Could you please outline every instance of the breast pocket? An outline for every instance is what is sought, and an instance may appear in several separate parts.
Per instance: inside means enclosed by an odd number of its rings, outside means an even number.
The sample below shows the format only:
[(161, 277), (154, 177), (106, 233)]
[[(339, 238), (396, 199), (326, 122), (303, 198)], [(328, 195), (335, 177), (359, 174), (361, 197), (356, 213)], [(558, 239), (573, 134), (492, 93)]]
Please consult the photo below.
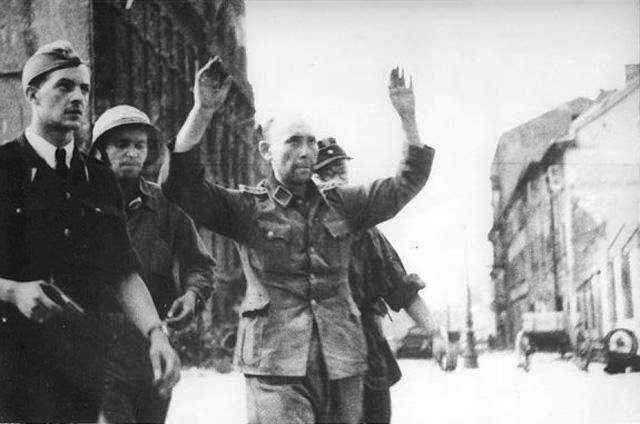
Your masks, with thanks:
[(340, 268), (348, 266), (350, 256), (351, 232), (349, 227), (346, 221), (341, 219), (335, 220), (327, 220), (323, 222), (325, 242), (323, 244), (322, 254), (331, 267)]
[(266, 271), (280, 271), (287, 270), (291, 266), (292, 234), (293, 230), (291, 224), (268, 221), (258, 221), (258, 231), (256, 243), (258, 248), (257, 250), (253, 249), (250, 250), (250, 259), (253, 266)]

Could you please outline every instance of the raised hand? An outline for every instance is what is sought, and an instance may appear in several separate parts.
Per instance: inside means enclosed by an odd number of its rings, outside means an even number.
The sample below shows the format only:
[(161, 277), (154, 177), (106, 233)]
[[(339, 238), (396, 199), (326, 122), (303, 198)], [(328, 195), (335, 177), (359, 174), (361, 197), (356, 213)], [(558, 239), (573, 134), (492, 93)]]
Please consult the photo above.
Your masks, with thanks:
[(220, 79), (226, 73), (222, 71), (222, 60), (218, 57), (210, 59), (196, 74), (194, 86), (194, 101), (195, 107), (208, 110), (213, 112), (217, 111), (222, 107), (226, 100), (232, 83), (232, 76), (227, 76), (221, 84)]
[(189, 151), (202, 140), (213, 114), (220, 110), (223, 106), (229, 93), (232, 83), (232, 77), (228, 75), (220, 85), (220, 80), (226, 73), (222, 67), (222, 61), (218, 57), (210, 59), (196, 74), (193, 91), (194, 95), (194, 105), (177, 135), (174, 152), (179, 153)]
[(403, 120), (415, 120), (415, 98), (413, 90), (413, 82), (411, 77), (409, 77), (409, 85), (405, 79), (404, 70), (397, 67), (391, 71), (389, 81), (389, 97), (395, 109)]

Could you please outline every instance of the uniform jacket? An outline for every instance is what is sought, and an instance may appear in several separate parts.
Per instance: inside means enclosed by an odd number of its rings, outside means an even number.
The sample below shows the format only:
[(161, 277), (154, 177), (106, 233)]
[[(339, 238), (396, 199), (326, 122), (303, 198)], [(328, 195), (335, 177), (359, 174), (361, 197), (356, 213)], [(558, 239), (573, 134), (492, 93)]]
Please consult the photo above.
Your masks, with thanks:
[(304, 376), (307, 368), (307, 358), (314, 322), (317, 326), (320, 343), (329, 379), (337, 379), (360, 374), (366, 370), (366, 346), (360, 319), (360, 313), (352, 298), (348, 282), (348, 271), (353, 235), (392, 217), (426, 184), (432, 162), (433, 150), (427, 147), (411, 146), (396, 177), (378, 180), (367, 186), (352, 187), (318, 186), (310, 181), (306, 198), (297, 198), (276, 180), (273, 176), (256, 187), (243, 187), (239, 190), (231, 190), (206, 182), (202, 166), (198, 160), (198, 150), (172, 155), (169, 176), (164, 189), (169, 198), (175, 200), (198, 222), (216, 232), (236, 241), (245, 260), (247, 291), (243, 302), (236, 346), (236, 361), (245, 374), (259, 375)]
[[(17, 139), (0, 146), (0, 276), (16, 281), (53, 280), (68, 295), (83, 307), (87, 314), (79, 318), (62, 315), (40, 325), (24, 317), (13, 304), (0, 302), (0, 381), (0, 421), (95, 421), (97, 407), (94, 399), (99, 396), (104, 353), (112, 340), (105, 335), (103, 321), (98, 318), (106, 304), (113, 305), (114, 286), (126, 276), (139, 270), (139, 263), (131, 245), (127, 232), (121, 195), (115, 177), (109, 169), (94, 159), (86, 158), (75, 149), (71, 162), (69, 179), (60, 178), (35, 151), (23, 135)], [(26, 388), (34, 389), (34, 393), (25, 394)]]
[[(126, 209), (128, 218), (127, 225), (134, 249), (138, 254), (142, 264), (142, 276), (152, 296), (161, 318), (165, 317), (174, 300), (188, 290), (194, 291), (198, 297), (201, 306), (210, 295), (212, 286), (214, 261), (207, 252), (193, 222), (180, 207), (170, 202), (163, 194), (159, 185), (140, 179), (140, 196), (129, 203)], [(173, 276), (176, 269), (178, 276)]]
[(47, 280), (52, 277), (58, 285), (85, 308), (94, 309), (111, 294), (113, 284), (119, 283), (125, 275), (138, 271), (139, 263), (127, 233), (121, 194), (113, 173), (97, 160), (85, 157), (75, 149), (71, 164), (71, 178), (65, 183), (36, 153), (24, 136), (0, 146), (0, 276), (18, 281)]
[(360, 309), (362, 322), (368, 350), (368, 369), (364, 384), (373, 389), (386, 389), (400, 379), (401, 373), (392, 351), (379, 325), (379, 318), (387, 313), (387, 305), (396, 312), (409, 306), (415, 299), (419, 290), (425, 287), (418, 280), (409, 278), (397, 253), (391, 244), (381, 232), (374, 227), (358, 235), (352, 245), (352, 258), (349, 270), (349, 281), (354, 300)]

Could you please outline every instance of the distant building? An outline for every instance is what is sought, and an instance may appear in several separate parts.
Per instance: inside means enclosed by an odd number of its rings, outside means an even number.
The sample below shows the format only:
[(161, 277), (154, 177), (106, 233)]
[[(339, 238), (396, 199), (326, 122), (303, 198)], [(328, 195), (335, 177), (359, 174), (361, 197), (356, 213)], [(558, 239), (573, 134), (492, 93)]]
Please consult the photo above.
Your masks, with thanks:
[(571, 236), (571, 255), (573, 283), (570, 291), (572, 295), (569, 316), (572, 329), (581, 320), (593, 335), (602, 336), (615, 327), (626, 327), (640, 337), (640, 238), (639, 232), (640, 206), (640, 82), (637, 65), (628, 65), (625, 88), (602, 94), (599, 100), (573, 122), (568, 134), (558, 143), (566, 143), (568, 147), (564, 153), (563, 172), (569, 208), (564, 219)]
[(578, 98), (503, 134), (500, 138), (492, 166), (492, 203), (494, 214), (493, 226), (489, 234), (494, 250), (494, 261), (491, 276), (494, 287), (495, 299), (493, 304), (496, 315), (497, 334), (499, 342), (510, 345), (514, 342), (516, 334), (522, 326), (522, 313), (527, 312), (542, 312), (563, 310), (567, 297), (564, 288), (570, 278), (568, 262), (565, 253), (566, 237), (559, 215), (564, 207), (558, 194), (558, 181), (560, 154), (554, 143), (567, 132), (573, 120), (593, 102), (588, 99)]
[[(625, 307), (625, 316), (638, 316), (629, 310), (629, 302), (635, 298), (640, 302), (640, 267), (634, 269), (632, 263), (640, 263), (639, 242), (629, 244), (637, 231), (640, 206), (640, 154), (638, 81), (630, 66), (626, 87), (620, 91), (603, 92), (596, 100), (576, 99), (504, 134), (501, 138), (494, 159), (491, 178), (493, 193), (494, 224), (489, 236), (494, 248), (494, 263), (491, 275), (495, 290), (494, 308), (496, 313), (498, 338), (505, 344), (512, 344), (516, 333), (522, 326), (523, 312), (562, 312), (564, 329), (573, 337), (576, 324), (581, 320), (596, 335), (601, 335), (614, 325), (632, 325), (632, 321), (618, 319), (617, 311)], [(609, 324), (603, 323), (603, 312), (609, 318)], [(612, 297), (624, 291), (624, 301), (620, 295), (612, 301)], [(614, 280), (615, 291), (607, 285)]]

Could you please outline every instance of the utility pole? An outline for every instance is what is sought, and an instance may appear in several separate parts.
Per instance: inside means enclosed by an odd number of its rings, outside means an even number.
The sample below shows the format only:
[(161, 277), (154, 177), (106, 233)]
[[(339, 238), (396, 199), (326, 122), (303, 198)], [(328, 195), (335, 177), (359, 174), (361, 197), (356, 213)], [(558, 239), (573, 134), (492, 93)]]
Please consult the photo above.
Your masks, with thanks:
[(464, 254), (465, 264), (465, 274), (464, 276), (466, 288), (466, 340), (464, 353), (463, 353), (465, 368), (478, 368), (478, 357), (475, 345), (475, 338), (473, 328), (472, 303), (470, 285), (470, 279), (468, 257), (468, 233), (466, 235)]
[(563, 307), (560, 294), (558, 264), (559, 260), (557, 250), (558, 241), (556, 237), (556, 219), (555, 195), (557, 191), (556, 184), (553, 183), (550, 169), (547, 170), (546, 180), (549, 197), (550, 233), (551, 242), (552, 246), (551, 250), (552, 258), (552, 267), (554, 296), (554, 312), (562, 311)]
[(466, 295), (467, 299), (466, 312), (466, 344), (464, 354), (463, 353), (464, 358), (465, 368), (478, 368), (478, 357), (475, 345), (475, 338), (473, 328), (472, 306), (471, 297), (471, 292), (468, 280), (466, 283)]

